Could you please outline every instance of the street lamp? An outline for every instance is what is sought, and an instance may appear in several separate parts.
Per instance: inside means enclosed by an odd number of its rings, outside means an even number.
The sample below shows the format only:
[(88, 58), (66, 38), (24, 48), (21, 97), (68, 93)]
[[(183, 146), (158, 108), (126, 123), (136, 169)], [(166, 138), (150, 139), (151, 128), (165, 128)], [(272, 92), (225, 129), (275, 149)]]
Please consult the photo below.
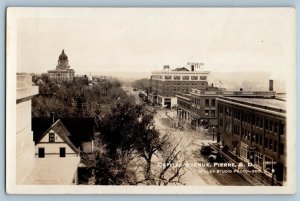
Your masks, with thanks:
[(271, 170), (272, 174), (272, 181), (271, 185), (274, 186), (274, 181), (275, 169), (273, 169)]
[(214, 132), (215, 126), (213, 126), (213, 142), (214, 140)]

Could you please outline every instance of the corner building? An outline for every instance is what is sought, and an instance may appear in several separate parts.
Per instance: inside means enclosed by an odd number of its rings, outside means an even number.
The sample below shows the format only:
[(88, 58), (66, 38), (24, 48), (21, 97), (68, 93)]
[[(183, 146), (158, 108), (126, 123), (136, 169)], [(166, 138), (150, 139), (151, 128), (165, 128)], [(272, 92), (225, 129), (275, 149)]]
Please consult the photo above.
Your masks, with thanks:
[(224, 150), (236, 157), (237, 160), (247, 163), (252, 163), (256, 169), (263, 171), (263, 173), (271, 178), (275, 175), (276, 181), (284, 185), (286, 178), (286, 118), (285, 101), (279, 100), (275, 98), (263, 98), (217, 97), (218, 111), (218, 133), (221, 137), (221, 142)]
[(149, 96), (151, 101), (156, 104), (163, 106), (171, 107), (177, 104), (177, 97), (175, 96), (178, 92), (187, 93), (191, 92), (191, 88), (200, 89), (206, 89), (208, 85), (207, 77), (211, 72), (202, 70), (203, 66), (203, 63), (188, 63), (187, 67), (177, 68), (172, 71), (168, 65), (164, 66), (163, 70), (157, 71), (153, 71), (151, 77), (151, 83), (152, 91)]

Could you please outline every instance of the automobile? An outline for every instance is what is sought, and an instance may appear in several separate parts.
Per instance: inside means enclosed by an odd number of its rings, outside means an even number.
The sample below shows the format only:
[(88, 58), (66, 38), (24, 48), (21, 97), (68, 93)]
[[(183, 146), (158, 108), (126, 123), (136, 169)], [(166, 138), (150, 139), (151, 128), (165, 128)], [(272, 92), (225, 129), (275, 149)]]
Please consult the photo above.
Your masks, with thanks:
[(220, 152), (216, 151), (212, 151), (210, 155), (208, 157), (209, 162), (223, 162), (224, 161), (222, 155), (221, 156)]
[(201, 154), (206, 155), (210, 155), (213, 150), (211, 146), (209, 145), (202, 145), (200, 152)]

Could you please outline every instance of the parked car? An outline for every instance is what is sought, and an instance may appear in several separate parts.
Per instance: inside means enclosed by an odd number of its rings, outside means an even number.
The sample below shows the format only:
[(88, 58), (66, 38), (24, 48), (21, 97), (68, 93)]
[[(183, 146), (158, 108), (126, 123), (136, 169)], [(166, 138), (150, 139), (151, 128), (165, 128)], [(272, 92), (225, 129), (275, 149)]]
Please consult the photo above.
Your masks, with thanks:
[(224, 161), (222, 155), (217, 151), (212, 151), (208, 158), (209, 160), (209, 162), (223, 162)]
[(213, 148), (209, 145), (202, 145), (200, 152), (201, 154), (206, 155), (210, 155), (213, 150)]

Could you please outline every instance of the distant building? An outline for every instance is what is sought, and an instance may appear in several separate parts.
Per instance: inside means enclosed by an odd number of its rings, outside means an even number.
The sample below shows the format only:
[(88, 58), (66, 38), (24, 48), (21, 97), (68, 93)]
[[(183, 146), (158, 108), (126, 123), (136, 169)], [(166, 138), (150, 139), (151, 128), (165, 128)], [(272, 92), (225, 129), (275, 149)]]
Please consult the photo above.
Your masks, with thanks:
[(274, 173), (276, 181), (283, 184), (286, 180), (286, 109), (285, 111), (286, 105), (285, 101), (269, 97), (217, 97), (218, 111), (218, 134), (220, 137), (221, 144), (224, 148), (226, 150), (241, 161), (254, 164), (254, 168), (261, 170), (268, 176), (271, 178)]
[(74, 78), (75, 72), (74, 70), (70, 68), (69, 63), (68, 57), (65, 53), (63, 49), (62, 52), (59, 57), (58, 59), (58, 63), (55, 70), (49, 70), (48, 73), (49, 79), (54, 80), (59, 82), (60, 81), (66, 81), (73, 80)]
[(38, 87), (32, 85), (32, 79), (31, 75), (23, 74), (17, 74), (16, 107), (16, 184), (22, 184), (26, 183), (29, 175), (35, 167), (34, 152), (35, 147), (34, 146), (33, 135), (31, 126), (32, 112), (31, 105), (31, 101), (32, 97), (38, 94)]
[(191, 88), (200, 89), (206, 89), (208, 86), (207, 77), (210, 72), (203, 70), (203, 63), (188, 63), (188, 67), (177, 68), (172, 71), (168, 65), (164, 66), (163, 70), (157, 71), (153, 71), (151, 77), (151, 86), (152, 90), (149, 96), (150, 100), (154, 103), (163, 106), (167, 106), (171, 107), (177, 104), (177, 97), (175, 96), (177, 92), (187, 93), (191, 92)]

